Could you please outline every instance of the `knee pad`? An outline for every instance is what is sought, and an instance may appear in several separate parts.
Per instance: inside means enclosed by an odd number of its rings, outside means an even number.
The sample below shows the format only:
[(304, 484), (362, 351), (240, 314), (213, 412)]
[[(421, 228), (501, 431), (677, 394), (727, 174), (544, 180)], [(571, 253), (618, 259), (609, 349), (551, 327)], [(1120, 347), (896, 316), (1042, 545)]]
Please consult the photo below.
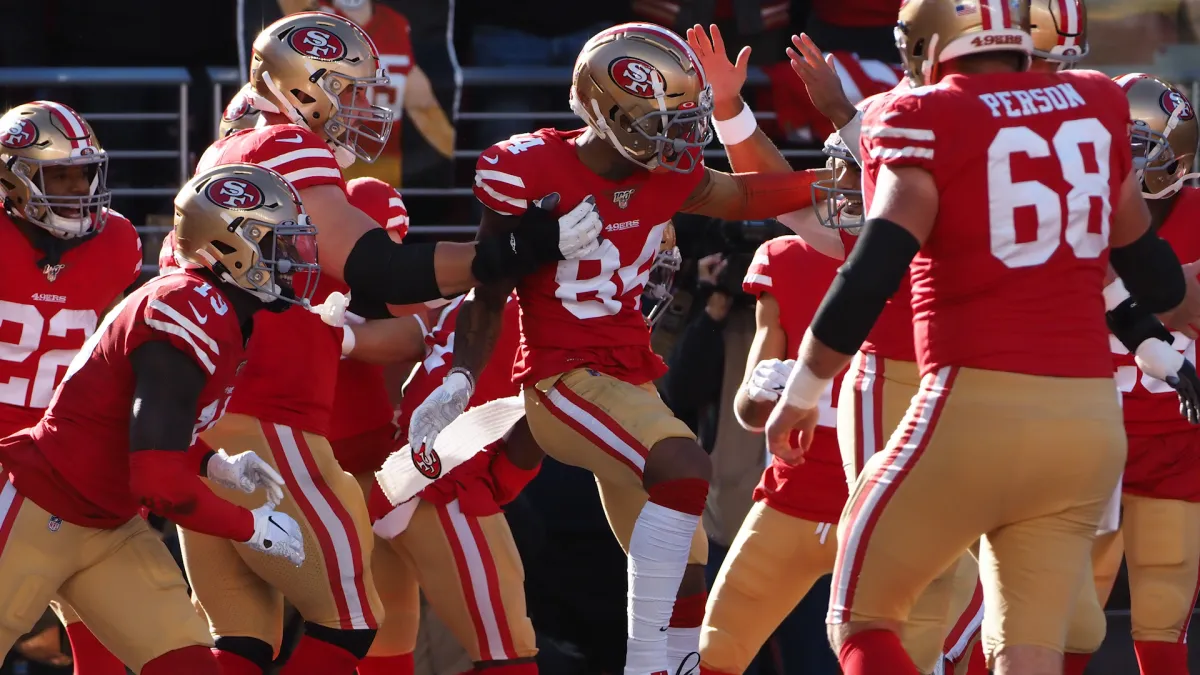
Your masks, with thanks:
[(313, 638), (340, 648), (351, 654), (360, 660), (366, 656), (377, 632), (375, 629), (357, 629), (349, 630), (333, 628), (309, 622), (304, 622), (305, 634)]
[(1132, 606), (1135, 608), (1131, 616), (1133, 639), (1143, 641), (1170, 642), (1179, 639), (1181, 632), (1188, 621), (1191, 611), (1194, 588), (1181, 586), (1166, 579), (1157, 580), (1141, 580), (1136, 584), (1131, 584)]
[(218, 637), (215, 641), (215, 648), (220, 651), (233, 654), (249, 661), (265, 672), (271, 665), (273, 661), (273, 647), (266, 642), (256, 638), (241, 636), (232, 636), (228, 637)]

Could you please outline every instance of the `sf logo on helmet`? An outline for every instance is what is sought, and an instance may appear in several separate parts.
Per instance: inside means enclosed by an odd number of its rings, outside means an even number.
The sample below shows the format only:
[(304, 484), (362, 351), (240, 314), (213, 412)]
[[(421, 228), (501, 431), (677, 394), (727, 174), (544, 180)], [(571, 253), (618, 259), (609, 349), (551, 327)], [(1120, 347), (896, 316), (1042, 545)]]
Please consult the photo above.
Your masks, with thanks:
[(609, 71), (610, 76), (619, 87), (626, 92), (642, 98), (653, 98), (655, 77), (664, 89), (666, 85), (661, 73), (652, 65), (640, 59), (629, 57), (623, 57), (615, 60), (610, 64)]
[(1193, 119), (1194, 115), (1194, 111), (1190, 103), (1180, 92), (1173, 90), (1168, 90), (1163, 92), (1160, 98), (1160, 104), (1163, 110), (1169, 115), (1174, 115), (1178, 108), (1178, 121), (1187, 121)]
[(20, 118), (11, 127), (0, 133), (0, 145), (11, 148), (18, 149), (27, 147), (33, 144), (37, 138), (38, 132), (37, 127), (28, 119)]
[(224, 178), (215, 181), (209, 185), (206, 191), (206, 195), (210, 201), (224, 208), (242, 210), (253, 210), (262, 204), (264, 200), (262, 191), (255, 184), (242, 179)]
[(336, 61), (341, 59), (346, 55), (347, 50), (342, 40), (336, 35), (330, 32), (316, 28), (309, 27), (297, 30), (289, 38), (289, 43), (299, 54), (323, 61)]

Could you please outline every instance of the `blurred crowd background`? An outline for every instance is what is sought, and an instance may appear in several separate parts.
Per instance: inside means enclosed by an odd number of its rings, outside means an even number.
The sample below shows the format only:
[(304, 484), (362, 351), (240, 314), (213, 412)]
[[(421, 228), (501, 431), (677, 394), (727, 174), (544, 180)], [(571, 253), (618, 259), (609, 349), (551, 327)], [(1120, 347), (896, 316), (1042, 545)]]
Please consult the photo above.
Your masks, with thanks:
[[(510, 0), (337, 0), (335, 9), (364, 25), (381, 49), (394, 87), (376, 94), (400, 116), (392, 151), (373, 167), (355, 167), (356, 175), (375, 175), (400, 187), (410, 212), (413, 239), (471, 238), (481, 210), (469, 192), (478, 152), (507, 136), (547, 126), (579, 127), (566, 102), (571, 66), (585, 40), (600, 29), (628, 20), (646, 20), (681, 30), (695, 23), (718, 23), (732, 51), (751, 44), (754, 70), (744, 96), (797, 169), (823, 164), (819, 145), (831, 129), (811, 107), (783, 52), (792, 34), (805, 30), (823, 50), (856, 54), (860, 62), (898, 63), (891, 32), (900, 0)], [(156, 273), (155, 257), (170, 222), (170, 200), (214, 136), (219, 112), (245, 79), (248, 49), (259, 29), (292, 11), (332, 7), (332, 0), (40, 0), (0, 0), (0, 103), (4, 108), (41, 97), (63, 101), (89, 118), (112, 158), (109, 183), (116, 191), (115, 206), (143, 232), (147, 277)], [(674, 302), (652, 338), (673, 371), (659, 383), (662, 395), (713, 455), (716, 477), (704, 523), (712, 541), (709, 565), (713, 575), (750, 504), (750, 495), (764, 465), (763, 443), (733, 422), (730, 403), (742, 377), (746, 352), (754, 332), (753, 299), (741, 291), (741, 279), (758, 244), (786, 231), (775, 221), (729, 222), (681, 214), (675, 221), (684, 261)], [(551, 675), (619, 674), (624, 660), (625, 562), (608, 529), (589, 473), (547, 459), (541, 474), (506, 511), (525, 564), (529, 609), (538, 634), (541, 672)], [(1082, 65), (1109, 73), (1150, 72), (1181, 85), (1195, 102), (1200, 75), (1200, 0), (1088, 0), (1090, 54)], [(831, 675), (839, 671), (825, 641), (823, 622), (829, 579), (815, 588), (766, 646), (747, 675)], [(0, 675), (70, 674), (69, 651), (51, 614), (6, 657)], [(1109, 638), (1089, 673), (1137, 672), (1128, 643), (1128, 597), (1122, 575), (1109, 602)], [(427, 612), (417, 657), (419, 674), (454, 675), (470, 667), (452, 639)], [(715, 140), (707, 161), (728, 168)], [(179, 555), (172, 527), (158, 522), (170, 547)]]

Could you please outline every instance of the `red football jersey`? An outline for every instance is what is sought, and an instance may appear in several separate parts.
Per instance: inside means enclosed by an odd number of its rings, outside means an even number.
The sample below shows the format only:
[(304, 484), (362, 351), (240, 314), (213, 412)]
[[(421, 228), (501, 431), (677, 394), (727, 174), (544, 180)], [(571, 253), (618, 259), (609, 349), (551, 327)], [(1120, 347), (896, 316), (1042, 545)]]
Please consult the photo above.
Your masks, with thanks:
[(197, 405), (193, 437), (213, 425), (224, 414), (234, 377), (244, 358), (244, 334), (223, 290), (190, 270), (151, 279), (120, 303), (79, 350), (42, 420), (30, 430), (21, 432), (0, 442), (0, 461), (11, 476), (17, 490), (49, 512), (80, 526), (112, 528), (138, 514), (139, 504), (129, 491), (129, 422), (136, 379), (128, 356), (141, 345), (152, 340), (166, 341), (193, 360), (208, 378)]
[[(292, 307), (281, 313), (260, 312), (255, 321), (255, 336), (248, 348), (247, 365), (239, 375), (236, 394), (230, 402), (229, 412), (244, 414), (266, 422), (282, 424), (322, 436), (329, 435), (343, 330), (326, 325), (318, 316), (299, 307)], [(282, 124), (243, 130), (216, 141), (202, 156), (196, 172), (221, 164), (244, 162), (271, 168), (283, 175), (299, 190), (328, 183), (346, 189), (346, 184), (329, 146), (307, 128), (289, 124)], [(327, 275), (322, 275), (312, 302), (319, 305), (332, 291), (347, 292), (347, 286)]]
[(599, 248), (585, 258), (547, 265), (520, 281), (518, 289), (521, 317), (521, 345), (514, 368), (514, 378), (520, 382), (533, 382), (578, 368), (591, 368), (637, 385), (651, 381), (666, 373), (665, 362), (650, 349), (650, 333), (640, 309), (641, 295), (666, 225), (697, 187), (705, 170), (702, 165), (690, 173), (638, 171), (622, 181), (613, 182), (596, 175), (577, 158), (575, 142), (583, 130), (563, 131), (544, 128), (533, 133), (515, 136), (484, 151), (477, 162), (474, 194), (486, 207), (505, 215), (520, 215), (530, 202), (557, 191), (562, 198), (555, 212), (561, 216), (591, 194), (605, 227)]
[(43, 257), (5, 213), (0, 211), (0, 394), (0, 438), (38, 423), (69, 363), (97, 327), (100, 318), (124, 290), (136, 282), (142, 270), (141, 239), (128, 220), (112, 210), (102, 231), (63, 253), (57, 265), (37, 265)]
[[(849, 493), (839, 449), (836, 428), (837, 415), (834, 398), (841, 385), (843, 370), (822, 395), (818, 405), (820, 416), (813, 443), (802, 465), (791, 466), (773, 457), (754, 493), (755, 500), (763, 500), (773, 508), (796, 517), (817, 522), (837, 522)], [(766, 242), (759, 247), (743, 282), (743, 290), (758, 297), (765, 293), (773, 296), (779, 305), (781, 326), (787, 334), (787, 358), (796, 358), (802, 339), (839, 267), (840, 262), (815, 251), (798, 236), (784, 236)]]
[[(363, 434), (383, 428), (393, 429), (393, 408), (387, 391), (383, 367), (343, 357), (339, 362), (329, 438), (336, 458), (343, 467), (373, 465), (376, 469), (392, 450), (391, 434), (378, 434), (368, 438), (356, 438)], [(395, 188), (375, 178), (364, 177), (349, 181), (347, 194), (351, 204), (368, 214), (375, 221), (387, 229), (398, 233), (401, 238), (407, 233), (408, 217), (402, 198)], [(336, 442), (344, 439), (354, 439), (354, 447)], [(362, 447), (366, 443), (375, 447)]]
[[(412, 413), (435, 388), (439, 387), (453, 365), (454, 338), (457, 317), (466, 295), (457, 297), (442, 309), (434, 325), (426, 329), (426, 357), (417, 367), (404, 389), (397, 422), (402, 443), (408, 440), (408, 428)], [(503, 323), (492, 353), (476, 383), (475, 391), (468, 404), (468, 408), (501, 398), (518, 395), (520, 388), (510, 376), (519, 341), (519, 318), (518, 303), (514, 294), (509, 296), (503, 316)]]
[[(373, 176), (395, 185), (401, 184), (402, 126), (406, 81), (415, 64), (411, 39), (411, 30), (407, 17), (381, 2), (372, 2), (372, 18), (361, 27), (369, 35), (379, 51), (380, 65), (387, 73), (391, 82), (390, 86), (373, 86), (371, 95), (373, 104), (389, 108), (393, 113), (395, 122), (387, 142), (380, 156), (374, 163), (356, 162), (344, 170), (347, 177)], [(327, 4), (322, 4), (320, 10), (341, 15), (342, 13)]]
[(1061, 73), (1002, 73), (948, 77), (936, 85), (893, 94), (866, 111), (861, 138), (865, 198), (869, 204), (881, 166), (917, 166), (932, 173), (941, 197), (935, 227), (911, 266), (915, 341), (922, 374), (947, 365), (1046, 376), (1071, 377), (1112, 377), (1112, 365), (1101, 292), (1107, 269), (1111, 209), (1131, 168), (1128, 102), (1119, 86), (1095, 71), (1069, 71)]
[(900, 0), (814, 0), (812, 7), (813, 16), (825, 23), (844, 28), (869, 27), (892, 27), (896, 23), (900, 6), (904, 3)]

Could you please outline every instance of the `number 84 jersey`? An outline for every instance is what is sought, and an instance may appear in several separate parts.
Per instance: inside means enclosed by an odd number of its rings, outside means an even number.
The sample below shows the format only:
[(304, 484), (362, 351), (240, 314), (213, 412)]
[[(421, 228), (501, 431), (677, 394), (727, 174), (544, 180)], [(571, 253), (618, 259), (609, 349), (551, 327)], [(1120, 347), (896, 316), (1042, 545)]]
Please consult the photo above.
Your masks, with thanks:
[(652, 380), (667, 372), (664, 363), (649, 347), (649, 330), (640, 311), (641, 294), (667, 224), (699, 184), (704, 172), (702, 165), (689, 174), (638, 171), (621, 181), (611, 181), (595, 174), (578, 159), (575, 142), (584, 130), (565, 131), (544, 128), (532, 134), (515, 136), (484, 151), (477, 162), (474, 193), (482, 204), (502, 215), (519, 216), (531, 202), (557, 191), (561, 198), (555, 215), (561, 215), (592, 194), (604, 226), (599, 249), (584, 258), (548, 265), (522, 280), (517, 289), (520, 309), (521, 342), (514, 366), (514, 381), (533, 382), (578, 368), (591, 368), (637, 385)]
[(111, 210), (103, 230), (66, 250), (55, 264), (44, 262), (45, 254), (36, 248), (5, 213), (0, 210), (0, 438), (37, 424), (72, 358), (96, 328), (104, 312), (125, 289), (136, 282), (141, 270), (142, 256), (140, 238), (128, 220)]
[(922, 374), (950, 365), (1051, 377), (1112, 377), (1112, 368), (1102, 293), (1108, 262), (1110, 218), (1131, 168), (1129, 105), (1120, 87), (1094, 70), (1057, 73), (1002, 73), (947, 77), (935, 85), (889, 94), (866, 112), (860, 139), (864, 165), (864, 197), (870, 203), (881, 167), (920, 167), (932, 174), (939, 196), (935, 226), (911, 267), (915, 343)]

